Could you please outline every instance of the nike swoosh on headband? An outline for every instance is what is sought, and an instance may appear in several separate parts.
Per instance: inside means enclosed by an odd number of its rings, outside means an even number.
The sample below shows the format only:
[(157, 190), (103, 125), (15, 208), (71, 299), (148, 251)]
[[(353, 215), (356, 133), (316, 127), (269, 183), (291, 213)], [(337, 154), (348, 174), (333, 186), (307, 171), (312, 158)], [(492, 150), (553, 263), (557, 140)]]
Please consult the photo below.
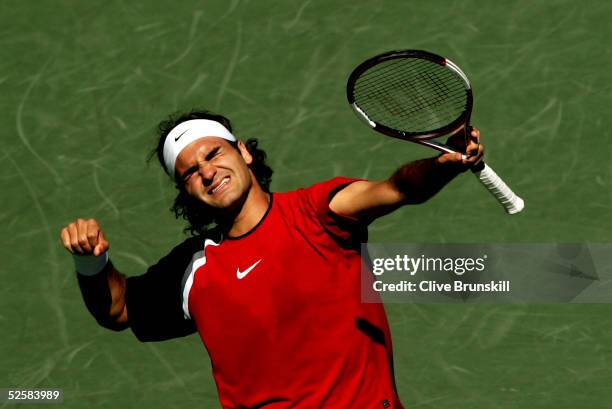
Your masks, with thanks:
[(189, 131), (187, 130), (186, 130), (181, 133), (181, 134), (174, 138), (175, 142), (179, 140), (181, 136), (185, 134), (185, 133)]
[(166, 171), (171, 178), (175, 178), (175, 166), (177, 158), (181, 151), (191, 143), (199, 139), (212, 136), (221, 138), (234, 143), (237, 139), (224, 125), (216, 121), (204, 119), (194, 119), (179, 123), (168, 134), (164, 143), (163, 152), (163, 158)]

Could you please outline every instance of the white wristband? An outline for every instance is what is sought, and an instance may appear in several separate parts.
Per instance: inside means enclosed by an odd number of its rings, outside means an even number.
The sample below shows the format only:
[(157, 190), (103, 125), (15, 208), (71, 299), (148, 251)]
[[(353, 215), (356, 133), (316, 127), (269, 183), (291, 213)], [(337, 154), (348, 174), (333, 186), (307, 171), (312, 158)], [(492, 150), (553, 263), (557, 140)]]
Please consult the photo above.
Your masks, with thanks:
[(76, 271), (80, 274), (86, 276), (93, 276), (103, 271), (109, 260), (108, 252), (106, 252), (99, 256), (87, 255), (81, 255), (73, 254), (73, 258)]

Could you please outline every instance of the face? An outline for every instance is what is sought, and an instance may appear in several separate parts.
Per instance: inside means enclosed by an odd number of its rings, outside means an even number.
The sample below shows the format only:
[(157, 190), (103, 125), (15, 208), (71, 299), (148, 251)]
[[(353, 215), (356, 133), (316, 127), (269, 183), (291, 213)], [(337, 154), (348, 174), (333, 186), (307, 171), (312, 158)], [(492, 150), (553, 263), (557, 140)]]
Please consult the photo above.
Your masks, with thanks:
[(234, 208), (245, 200), (252, 185), (251, 173), (248, 167), (252, 162), (252, 158), (242, 142), (238, 142), (238, 151), (227, 140), (217, 137), (206, 137), (197, 140), (188, 145), (179, 155), (176, 160), (175, 169), (178, 178), (183, 184), (186, 190), (190, 195), (208, 205), (218, 209)]

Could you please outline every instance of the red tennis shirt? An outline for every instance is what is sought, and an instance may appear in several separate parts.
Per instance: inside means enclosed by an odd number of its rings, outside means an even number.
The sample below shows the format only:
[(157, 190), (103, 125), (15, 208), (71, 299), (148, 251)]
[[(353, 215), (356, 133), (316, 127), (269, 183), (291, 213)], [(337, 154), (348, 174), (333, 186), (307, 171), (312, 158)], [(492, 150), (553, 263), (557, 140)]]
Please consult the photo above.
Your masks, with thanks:
[[(337, 215), (329, 209), (329, 202), (336, 192), (355, 180), (338, 177), (304, 189), (272, 194), (269, 208), (262, 220), (249, 233), (237, 238), (213, 238), (189, 240), (142, 276), (128, 279), (128, 316), (133, 330), (142, 341), (165, 339), (188, 334), (196, 328), (208, 352), (221, 404), (225, 408), (350, 408), (367, 409), (402, 408), (394, 386), (391, 337), (382, 303), (361, 303), (361, 263), (360, 244), (368, 239), (366, 225), (356, 220)], [(161, 321), (151, 318), (150, 297), (156, 297), (157, 313), (163, 316)], [(171, 305), (159, 300), (175, 290), (180, 294)], [(184, 268), (181, 273), (163, 273), (172, 263)], [(171, 285), (164, 276), (177, 277)], [(177, 303), (181, 306), (182, 317), (178, 317)]]

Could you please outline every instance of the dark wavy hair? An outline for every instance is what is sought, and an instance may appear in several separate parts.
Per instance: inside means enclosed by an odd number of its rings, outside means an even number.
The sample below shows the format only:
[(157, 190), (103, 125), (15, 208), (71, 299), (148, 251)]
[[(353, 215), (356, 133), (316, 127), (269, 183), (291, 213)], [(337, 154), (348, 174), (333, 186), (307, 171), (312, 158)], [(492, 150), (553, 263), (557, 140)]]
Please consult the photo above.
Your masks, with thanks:
[[(174, 180), (178, 193), (171, 208), (177, 219), (182, 218), (189, 222), (184, 231), (194, 236), (204, 235), (215, 227), (222, 227), (223, 222), (222, 215), (219, 210), (211, 207), (189, 195), (185, 189), (183, 181), (176, 175)], [(232, 133), (231, 120), (221, 115), (215, 114), (205, 110), (193, 110), (187, 113), (171, 115), (167, 120), (160, 122), (158, 126), (159, 138), (156, 148), (152, 151), (149, 160), (156, 155), (162, 167), (168, 174), (163, 156), (163, 148), (167, 136), (174, 127), (183, 122), (195, 119), (205, 119), (217, 121)], [(244, 142), (247, 149), (254, 159), (249, 167), (263, 191), (269, 192), (273, 170), (266, 163), (266, 152), (259, 148), (257, 139), (251, 138)], [(238, 142), (229, 142), (233, 147), (238, 150)]]

